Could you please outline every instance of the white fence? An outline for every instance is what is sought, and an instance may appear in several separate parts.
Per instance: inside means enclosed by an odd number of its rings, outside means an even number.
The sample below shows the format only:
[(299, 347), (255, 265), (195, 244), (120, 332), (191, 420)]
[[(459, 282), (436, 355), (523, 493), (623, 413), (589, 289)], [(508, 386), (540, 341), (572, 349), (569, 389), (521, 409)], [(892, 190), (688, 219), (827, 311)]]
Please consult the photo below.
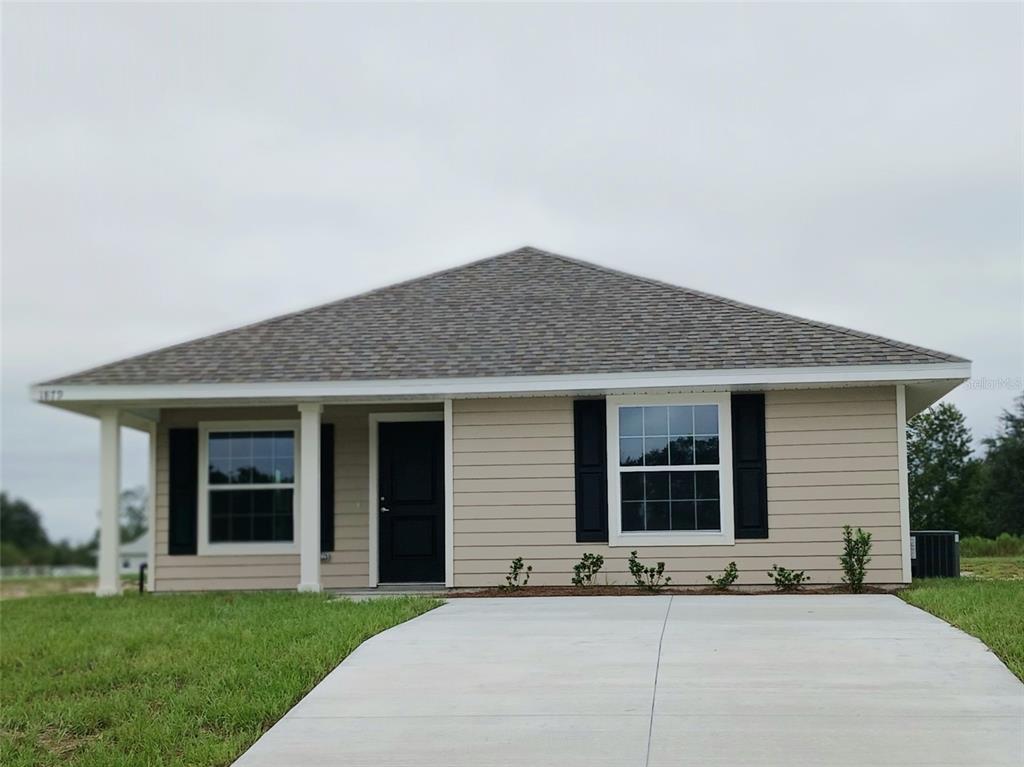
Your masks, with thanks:
[(70, 565), (55, 566), (45, 565), (35, 566), (28, 565), (24, 566), (14, 566), (0, 567), (0, 578), (43, 577), (96, 576), (96, 569), (84, 566)]

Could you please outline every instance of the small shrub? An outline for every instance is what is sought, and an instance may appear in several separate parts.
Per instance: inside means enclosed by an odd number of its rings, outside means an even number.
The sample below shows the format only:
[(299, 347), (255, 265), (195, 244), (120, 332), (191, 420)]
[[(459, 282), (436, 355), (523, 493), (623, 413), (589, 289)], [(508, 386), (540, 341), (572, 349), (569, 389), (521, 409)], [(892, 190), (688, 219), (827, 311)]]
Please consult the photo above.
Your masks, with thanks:
[(628, 564), (630, 572), (637, 586), (650, 591), (659, 591), (671, 581), (671, 577), (664, 576), (665, 562), (659, 562), (653, 567), (644, 566), (637, 558), (637, 550), (631, 552)]
[(584, 553), (580, 562), (573, 566), (574, 576), (572, 580), (572, 585), (583, 587), (592, 585), (594, 578), (602, 568), (604, 563), (604, 559), (602, 555), (596, 555), (589, 553)]
[(738, 578), (738, 570), (735, 562), (732, 560), (724, 570), (722, 574), (717, 578), (711, 575), (706, 575), (706, 580), (712, 584), (716, 589), (725, 590), (735, 583)]
[(506, 590), (517, 590), (527, 585), (532, 571), (532, 566), (525, 566), (524, 561), (522, 557), (518, 557), (512, 560), (510, 567), (509, 574), (505, 577), (506, 585), (501, 587)]
[(1014, 535), (1004, 532), (999, 535), (995, 540), (995, 556), (1015, 556), (1024, 554), (1024, 537)]
[(1024, 536), (1018, 536), (1004, 532), (994, 539), (974, 536), (962, 538), (960, 542), (960, 552), (962, 557), (969, 557), (1017, 556), (1024, 555)]
[(870, 555), (872, 535), (858, 527), (855, 534), (850, 525), (843, 525), (843, 540), (844, 550), (840, 560), (844, 573), (842, 580), (847, 584), (853, 593), (862, 593), (866, 570), (866, 565), (872, 560)]
[(794, 591), (799, 589), (810, 578), (805, 575), (805, 571), (798, 571), (792, 570), (773, 564), (772, 569), (766, 573), (773, 579), (774, 584), (779, 591)]

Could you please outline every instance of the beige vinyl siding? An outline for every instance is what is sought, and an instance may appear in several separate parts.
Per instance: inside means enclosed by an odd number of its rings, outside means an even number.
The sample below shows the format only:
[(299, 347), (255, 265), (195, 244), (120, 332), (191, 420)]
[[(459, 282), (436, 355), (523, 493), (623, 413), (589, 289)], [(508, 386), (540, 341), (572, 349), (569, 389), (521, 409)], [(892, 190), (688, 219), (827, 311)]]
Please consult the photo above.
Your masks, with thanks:
[[(641, 559), (665, 562), (675, 584), (703, 584), (705, 574), (722, 570), (729, 561), (737, 561), (743, 584), (769, 583), (766, 572), (774, 563), (806, 571), (816, 583), (838, 583), (841, 527), (846, 523), (862, 526), (875, 536), (869, 580), (876, 583), (893, 583), (902, 579), (896, 429), (896, 387), (774, 391), (766, 393), (766, 437), (768, 456), (769, 539), (739, 541), (733, 546), (656, 546), (639, 548)], [(572, 398), (459, 400), (453, 403), (455, 586), (481, 586), (501, 584), (511, 559), (521, 555), (533, 568), (531, 584), (569, 584), (573, 565), (584, 551), (603, 554), (608, 582), (630, 582), (626, 565), (629, 548), (575, 543)]]
[[(297, 408), (227, 408), (162, 410), (157, 439), (156, 541), (155, 591), (296, 589), (299, 578), (299, 554), (266, 555), (168, 556), (168, 486), (169, 476), (168, 429), (176, 427), (196, 427), (200, 421), (218, 421), (299, 420)], [(371, 412), (439, 410), (439, 405), (393, 404), (324, 407), (323, 422), (334, 424), (335, 546), (330, 561), (321, 563), (321, 583), (324, 588), (366, 587), (369, 575), (368, 500), (369, 496), (368, 417)]]
[[(773, 562), (804, 570), (817, 582), (838, 582), (839, 531), (844, 523), (862, 526), (874, 533), (875, 547), (868, 580), (878, 583), (898, 582), (901, 578), (895, 387), (776, 391), (766, 393), (769, 506), (769, 539), (737, 542), (734, 546), (665, 546), (640, 548), (641, 559), (665, 561), (674, 583), (698, 584), (733, 559), (741, 569), (741, 583), (767, 583), (765, 572)], [(455, 586), (478, 586), (500, 584), (512, 558), (521, 555), (534, 567), (531, 584), (568, 584), (573, 565), (585, 550), (605, 555), (608, 581), (626, 583), (628, 548), (575, 543), (572, 399), (567, 397), (457, 400), (453, 403)], [(174, 409), (162, 411), (157, 438), (156, 537), (155, 590), (294, 589), (299, 577), (299, 555), (168, 556), (168, 428), (197, 426), (200, 421), (298, 419), (295, 407)], [(368, 413), (441, 409), (435, 404), (381, 404), (325, 407), (323, 420), (335, 424), (335, 552), (320, 566), (324, 588), (363, 587), (368, 582)]]

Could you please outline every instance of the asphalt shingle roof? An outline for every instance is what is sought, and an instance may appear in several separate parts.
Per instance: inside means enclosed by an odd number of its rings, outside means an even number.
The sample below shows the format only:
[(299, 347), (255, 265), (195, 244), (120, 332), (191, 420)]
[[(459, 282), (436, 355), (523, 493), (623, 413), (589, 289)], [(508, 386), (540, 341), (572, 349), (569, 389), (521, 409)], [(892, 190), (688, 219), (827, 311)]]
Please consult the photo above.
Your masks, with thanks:
[(959, 362), (963, 358), (839, 327), (803, 319), (583, 262), (526, 246), (495, 257), (55, 379), (49, 384), (237, 383), (439, 378), (817, 366)]

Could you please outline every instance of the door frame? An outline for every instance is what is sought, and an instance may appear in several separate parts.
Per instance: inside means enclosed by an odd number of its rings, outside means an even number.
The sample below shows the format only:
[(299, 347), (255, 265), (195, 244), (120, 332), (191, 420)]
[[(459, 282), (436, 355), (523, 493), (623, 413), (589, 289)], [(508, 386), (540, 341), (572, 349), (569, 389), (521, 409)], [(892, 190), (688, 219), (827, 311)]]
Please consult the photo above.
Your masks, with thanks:
[(454, 535), (453, 524), (453, 444), (452, 409), (451, 400), (444, 400), (442, 411), (378, 412), (371, 412), (368, 417), (369, 441), (369, 497), (368, 501), (369, 517), (369, 587), (376, 588), (379, 584), (379, 424), (386, 422), (443, 422), (443, 452), (444, 512), (444, 580), (447, 587), (453, 586)]

